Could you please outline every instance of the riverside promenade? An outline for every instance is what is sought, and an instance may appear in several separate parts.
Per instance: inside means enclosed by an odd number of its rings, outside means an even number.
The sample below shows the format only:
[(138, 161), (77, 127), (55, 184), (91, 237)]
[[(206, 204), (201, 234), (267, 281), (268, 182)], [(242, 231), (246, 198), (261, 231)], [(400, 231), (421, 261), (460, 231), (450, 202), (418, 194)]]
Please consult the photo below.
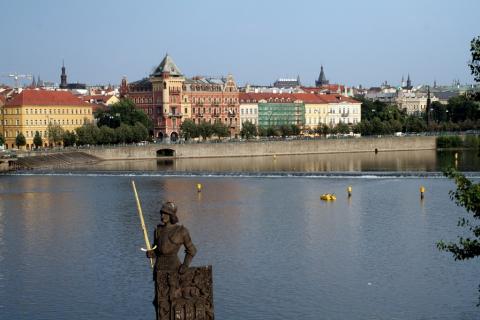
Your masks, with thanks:
[(18, 153), (18, 159), (7, 164), (6, 161), (0, 171), (7, 171), (21, 169), (46, 169), (65, 168), (73, 165), (99, 162), (103, 160), (137, 160), (170, 158), (168, 159), (245, 157), (268, 156), (322, 154), (380, 152), (431, 150), (436, 149), (436, 136), (409, 136), (407, 137), (380, 137), (329, 139), (254, 141), (234, 142), (218, 142), (182, 143), (177, 144), (167, 143), (154, 143), (143, 145), (109, 146), (98, 146), (87, 148), (50, 150), (46, 151), (30, 151)]

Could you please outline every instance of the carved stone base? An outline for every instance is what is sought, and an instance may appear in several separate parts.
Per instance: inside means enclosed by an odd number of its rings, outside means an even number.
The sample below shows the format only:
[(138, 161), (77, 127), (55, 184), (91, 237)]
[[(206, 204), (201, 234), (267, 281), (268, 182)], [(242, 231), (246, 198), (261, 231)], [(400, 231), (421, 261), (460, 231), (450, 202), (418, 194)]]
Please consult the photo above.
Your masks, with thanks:
[(161, 271), (156, 274), (156, 313), (157, 320), (214, 320), (213, 291), (212, 266), (205, 266), (203, 267), (195, 267), (189, 268), (187, 272), (181, 275), (177, 272), (169, 271)]

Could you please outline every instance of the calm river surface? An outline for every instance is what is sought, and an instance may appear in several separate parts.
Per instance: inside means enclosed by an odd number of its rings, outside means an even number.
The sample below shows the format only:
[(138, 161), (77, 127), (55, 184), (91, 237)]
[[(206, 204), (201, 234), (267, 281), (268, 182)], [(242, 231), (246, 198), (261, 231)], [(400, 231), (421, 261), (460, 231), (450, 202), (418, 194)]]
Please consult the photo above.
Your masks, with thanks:
[[(435, 244), (439, 239), (454, 240), (463, 231), (456, 226), (458, 218), (466, 215), (448, 198), (448, 191), (454, 188), (453, 182), (428, 172), (438, 169), (438, 160), (411, 171), (397, 171), (397, 175), (369, 174), (350, 175), (294, 177), (253, 175), (247, 176), (168, 176), (143, 168), (141, 172), (119, 170), (119, 166), (129, 167), (131, 163), (120, 163), (106, 172), (99, 167), (56, 174), (48, 173), (0, 176), (0, 319), (154, 319), (151, 273), (148, 261), (140, 250), (144, 243), (130, 181), (135, 180), (150, 233), (160, 219), (158, 210), (162, 201), (172, 199), (178, 204), (180, 222), (189, 228), (198, 252), (192, 265), (213, 265), (215, 314), (217, 319), (457, 319), (480, 319), (480, 310), (477, 306), (480, 265), (478, 260), (455, 262), (450, 254), (437, 251)], [(338, 201), (327, 203), (319, 200), (319, 195), (326, 192), (337, 193)], [(426, 198), (421, 202), (418, 189), (422, 184), (426, 189)], [(345, 190), (351, 184), (354, 195), (348, 200)], [(338, 159), (329, 161), (339, 168), (347, 165)], [(203, 191), (199, 195), (194, 187), (198, 183), (203, 183)], [(472, 159), (470, 171), (480, 171)], [(395, 171), (388, 164), (384, 172)]]

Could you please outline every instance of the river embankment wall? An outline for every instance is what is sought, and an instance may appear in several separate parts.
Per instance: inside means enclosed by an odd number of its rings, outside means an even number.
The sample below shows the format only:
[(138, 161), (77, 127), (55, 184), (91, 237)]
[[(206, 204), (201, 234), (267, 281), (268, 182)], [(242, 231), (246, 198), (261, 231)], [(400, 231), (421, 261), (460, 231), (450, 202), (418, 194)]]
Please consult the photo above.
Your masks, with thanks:
[(144, 146), (135, 146), (83, 149), (82, 151), (103, 160), (121, 160), (152, 159), (157, 158), (162, 154), (170, 154), (176, 158), (198, 158), (221, 157), (235, 157), (281, 155), (336, 153), (373, 152), (429, 150), (436, 149), (436, 138), (432, 136), (413, 136), (411, 137), (354, 138), (346, 139), (322, 139), (279, 141), (254, 141), (231, 143), (197, 143), (175, 144), (151, 144)]

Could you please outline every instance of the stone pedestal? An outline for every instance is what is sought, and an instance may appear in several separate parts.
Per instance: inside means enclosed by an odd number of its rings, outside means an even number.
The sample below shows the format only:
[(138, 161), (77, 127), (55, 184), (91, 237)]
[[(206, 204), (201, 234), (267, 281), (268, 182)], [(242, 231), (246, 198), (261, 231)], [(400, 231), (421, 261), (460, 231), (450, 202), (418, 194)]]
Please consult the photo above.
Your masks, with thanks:
[(195, 267), (189, 268), (187, 272), (181, 275), (177, 272), (169, 271), (159, 271), (156, 275), (156, 304), (157, 320), (214, 320), (213, 291), (212, 266), (204, 266), (202, 267)]

